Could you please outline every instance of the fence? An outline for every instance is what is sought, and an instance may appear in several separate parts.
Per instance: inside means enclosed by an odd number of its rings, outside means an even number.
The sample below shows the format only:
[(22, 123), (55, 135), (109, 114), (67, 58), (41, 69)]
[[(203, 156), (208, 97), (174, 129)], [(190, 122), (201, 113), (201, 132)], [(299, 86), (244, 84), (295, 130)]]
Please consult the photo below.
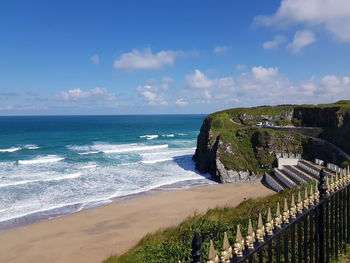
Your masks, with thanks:
[[(221, 262), (225, 263), (256, 262), (261, 263), (286, 262), (329, 263), (331, 258), (337, 258), (340, 253), (346, 252), (347, 246), (350, 242), (350, 173), (349, 166), (347, 170), (342, 170), (340, 174), (330, 176), (321, 170), (317, 189), (313, 193), (312, 185), (304, 194), (304, 198), (298, 192), (297, 203), (293, 195), (291, 196), (290, 209), (285, 198), (282, 214), (278, 203), (274, 218), (269, 208), (265, 224), (260, 213), (256, 231), (254, 231), (251, 220), (249, 220), (247, 235), (243, 239), (239, 225), (237, 227), (235, 243), (230, 245), (225, 232), (223, 247), (219, 258), (211, 240), (207, 263), (216, 263)], [(195, 232), (192, 242), (192, 263), (203, 263), (202, 257), (200, 236)]]

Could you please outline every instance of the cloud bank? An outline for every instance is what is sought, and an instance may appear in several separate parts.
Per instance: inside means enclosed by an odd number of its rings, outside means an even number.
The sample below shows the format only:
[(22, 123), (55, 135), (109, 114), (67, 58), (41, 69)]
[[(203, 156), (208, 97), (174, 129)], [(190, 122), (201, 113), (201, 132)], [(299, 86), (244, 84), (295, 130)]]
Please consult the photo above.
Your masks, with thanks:
[(182, 51), (163, 50), (157, 53), (153, 53), (151, 49), (150, 48), (140, 51), (135, 49), (130, 52), (122, 54), (119, 59), (114, 61), (114, 68), (121, 70), (127, 71), (140, 70), (153, 70), (160, 69), (166, 66), (174, 64), (176, 57), (183, 55)]
[(80, 89), (80, 88), (68, 90), (69, 91), (61, 91), (57, 98), (62, 101), (71, 102), (88, 101), (86, 100), (93, 101), (115, 101), (116, 99), (116, 95), (112, 93), (108, 93), (107, 89), (98, 87), (85, 91)]
[(340, 40), (346, 42), (350, 42), (350, 1), (346, 0), (282, 0), (278, 9), (274, 14), (267, 16), (259, 16), (255, 18), (256, 23), (270, 27), (271, 26), (280, 28), (284, 28), (297, 25), (298, 26), (313, 28), (322, 28)]

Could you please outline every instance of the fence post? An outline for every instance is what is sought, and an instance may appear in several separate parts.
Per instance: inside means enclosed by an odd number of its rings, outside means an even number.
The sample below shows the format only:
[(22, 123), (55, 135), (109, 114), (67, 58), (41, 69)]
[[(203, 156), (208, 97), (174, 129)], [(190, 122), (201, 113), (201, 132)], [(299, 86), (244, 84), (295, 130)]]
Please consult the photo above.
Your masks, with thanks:
[(319, 263), (325, 263), (325, 257), (326, 259), (325, 250), (325, 226), (326, 228), (325, 221), (325, 209), (327, 196), (326, 191), (327, 193), (326, 177), (326, 173), (325, 175), (324, 169), (321, 169), (319, 177), (319, 181), (318, 188), (320, 195), (320, 202), (318, 218), (318, 224), (319, 242), (318, 246), (319, 252)]
[(201, 257), (202, 253), (201, 248), (201, 242), (200, 237), (198, 233), (195, 233), (193, 237), (192, 244), (192, 251), (191, 256), (192, 254), (192, 259), (191, 263), (203, 263), (203, 261), (201, 261)]

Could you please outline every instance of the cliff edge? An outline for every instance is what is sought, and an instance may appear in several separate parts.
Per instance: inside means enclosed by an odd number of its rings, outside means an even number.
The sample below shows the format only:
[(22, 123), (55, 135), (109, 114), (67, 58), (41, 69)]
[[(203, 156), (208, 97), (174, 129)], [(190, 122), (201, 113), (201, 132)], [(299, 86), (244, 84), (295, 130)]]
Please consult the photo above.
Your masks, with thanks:
[[(203, 122), (197, 142), (197, 148), (193, 158), (196, 163), (196, 168), (202, 173), (209, 173), (222, 183), (233, 182), (247, 182), (259, 180), (265, 172), (271, 171), (276, 165), (276, 153), (286, 152), (291, 153), (300, 153), (304, 159), (312, 161), (316, 158), (340, 165), (350, 165), (350, 159), (346, 152), (350, 154), (350, 101), (340, 101), (333, 104), (311, 105), (291, 105), (265, 106), (249, 108), (236, 108), (218, 112), (208, 115)], [(268, 124), (257, 128), (258, 123)]]

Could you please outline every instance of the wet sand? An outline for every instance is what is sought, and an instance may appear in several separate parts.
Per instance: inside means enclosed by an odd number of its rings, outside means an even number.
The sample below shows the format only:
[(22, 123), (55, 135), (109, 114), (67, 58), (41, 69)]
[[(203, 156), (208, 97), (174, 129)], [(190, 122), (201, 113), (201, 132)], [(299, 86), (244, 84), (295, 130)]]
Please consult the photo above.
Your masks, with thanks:
[(209, 209), (222, 206), (236, 206), (245, 199), (266, 196), (275, 193), (258, 182), (256, 183), (239, 183), (220, 185), (212, 185), (183, 190), (175, 190), (118, 202), (94, 209), (86, 210), (63, 217), (52, 219), (0, 233), (0, 262), (13, 263), (33, 262), (38, 263), (99, 263), (104, 259), (113, 254), (122, 254), (134, 246), (145, 235), (166, 227), (177, 225), (187, 217), (197, 213), (203, 213)]

